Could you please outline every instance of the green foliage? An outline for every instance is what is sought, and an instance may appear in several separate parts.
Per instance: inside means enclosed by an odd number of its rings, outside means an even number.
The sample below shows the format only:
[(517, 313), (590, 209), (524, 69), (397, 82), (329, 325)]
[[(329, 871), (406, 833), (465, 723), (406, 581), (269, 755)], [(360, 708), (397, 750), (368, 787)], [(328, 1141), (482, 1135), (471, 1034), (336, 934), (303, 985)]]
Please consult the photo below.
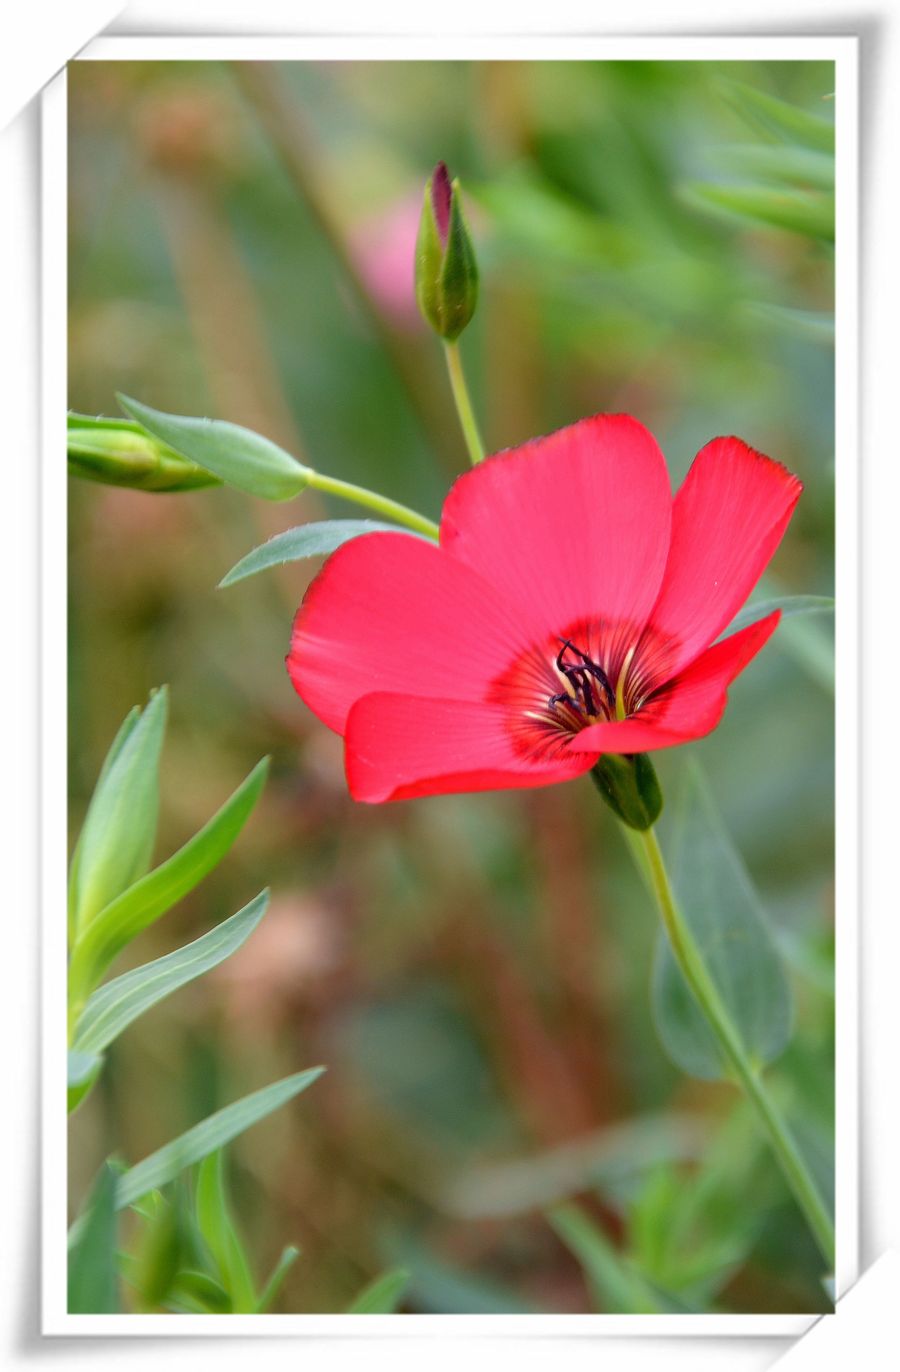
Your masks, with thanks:
[[(128, 1170), (107, 1162), (98, 1175), (84, 1210), (69, 1231), (70, 1311), (103, 1313), (118, 1308), (117, 1275), (120, 1268), (142, 1309), (153, 1310), (162, 1306), (185, 1311), (258, 1313), (269, 1308), (298, 1250), (286, 1247), (259, 1295), (256, 1291), (248, 1255), (232, 1218), (224, 1183), (222, 1147), (311, 1085), (325, 1069), (317, 1068), (293, 1075), (231, 1103)], [(117, 1212), (129, 1207), (143, 1221), (132, 1249), (117, 1257)], [(199, 1162), (194, 1207), (189, 1206), (182, 1183), (167, 1198), (160, 1189), (183, 1181), (184, 1172)]]
[(130, 1206), (137, 1228), (128, 1250), (118, 1255), (122, 1271), (137, 1306), (143, 1310), (206, 1314), (263, 1313), (270, 1309), (285, 1277), (300, 1251), (288, 1245), (258, 1293), (248, 1252), (232, 1215), (225, 1182), (223, 1152), (210, 1153), (192, 1173), (185, 1172), (163, 1191), (155, 1189)]
[(722, 82), (721, 92), (742, 119), (774, 143), (720, 147), (716, 158), (730, 177), (748, 179), (721, 184), (698, 181), (687, 183), (682, 190), (689, 203), (747, 224), (760, 224), (789, 231), (830, 244), (834, 239), (834, 122), (740, 82)]
[(222, 962), (240, 947), (258, 925), (267, 907), (269, 893), (264, 891), (240, 911), (198, 939), (178, 950), (146, 964), (107, 983), (91, 996), (77, 1022), (72, 1048), (86, 1055), (100, 1053), (137, 1017), (179, 988)]
[(596, 1310), (612, 1313), (643, 1314), (659, 1313), (665, 1308), (638, 1271), (622, 1256), (600, 1228), (577, 1206), (570, 1204), (557, 1207), (547, 1215), (552, 1228), (580, 1262), (594, 1299)]
[(100, 1170), (89, 1195), (75, 1241), (70, 1244), (68, 1254), (68, 1311), (73, 1314), (96, 1314), (117, 1313), (119, 1306), (116, 1249), (118, 1224), (116, 1199), (117, 1167), (108, 1161)]
[(235, 1313), (251, 1313), (256, 1310), (257, 1300), (250, 1264), (232, 1217), (225, 1185), (223, 1152), (219, 1149), (203, 1158), (198, 1170), (196, 1193), (196, 1218), (198, 1227), (217, 1266), (219, 1279), (224, 1290), (228, 1293), (230, 1310)]
[(152, 693), (145, 710), (133, 709), (123, 723), (107, 755), (72, 859), (69, 888), (69, 915), (70, 937), (76, 942), (99, 912), (148, 870), (155, 838), (158, 814), (158, 768), (166, 721), (168, 701), (166, 687)]
[[(763, 908), (743, 864), (727, 834), (699, 766), (693, 760), (686, 765), (684, 782), (675, 810), (671, 868), (675, 896), (708, 973), (751, 1061), (762, 1065), (778, 1057), (789, 1040), (792, 1021), (791, 996), (786, 974), (770, 933)], [(665, 933), (659, 935), (653, 978), (653, 1009), (655, 1022), (665, 1049), (681, 1069), (696, 1077), (714, 1079), (729, 1075), (713, 1036), (673, 956)]]
[[(691, 1170), (674, 1162), (662, 1163), (645, 1173), (638, 1187), (629, 1189), (620, 1219), (621, 1239), (615, 1242), (578, 1204), (557, 1205), (546, 1217), (553, 1229), (578, 1260), (592, 1294), (595, 1310), (608, 1313), (714, 1312), (716, 1298), (752, 1252), (779, 1196), (779, 1179), (767, 1162), (765, 1147), (745, 1105), (741, 1104), (721, 1123)], [(616, 1189), (601, 1188), (603, 1199), (618, 1209)], [(756, 1198), (752, 1210), (747, 1207), (748, 1193)]]
[(308, 1087), (323, 1074), (325, 1067), (316, 1067), (292, 1075), (258, 1090), (219, 1110), (124, 1172), (119, 1181), (116, 1200), (118, 1209), (131, 1204), (153, 1189), (164, 1186), (175, 1178), (187, 1167), (203, 1159), (241, 1134)]
[(196, 835), (166, 861), (126, 889), (105, 907), (74, 941), (69, 972), (70, 1000), (77, 1011), (108, 965), (137, 935), (162, 916), (195, 887), (226, 855), (249, 817), (264, 786), (268, 768), (268, 759), (263, 759), (221, 808)]
[(765, 617), (776, 610), (781, 610), (782, 621), (797, 615), (824, 613), (832, 612), (834, 608), (834, 598), (826, 596), (783, 596), (753, 601), (740, 611), (728, 627), (727, 634), (734, 633)]
[[(660, 1288), (699, 1310), (705, 1310), (750, 1253), (765, 1221), (771, 1186), (766, 1183), (771, 1174), (761, 1138), (743, 1104), (724, 1122), (695, 1172), (687, 1175), (668, 1165), (653, 1173), (628, 1209), (627, 1244), (633, 1260), (643, 1274)], [(757, 1199), (752, 1209), (745, 1204), (749, 1193)]]
[(381, 1274), (363, 1289), (348, 1308), (347, 1314), (388, 1314), (395, 1313), (409, 1284), (410, 1272), (400, 1267)]
[(752, 221), (830, 242), (834, 236), (834, 198), (821, 192), (786, 188), (781, 186), (725, 185), (694, 183), (685, 188), (686, 197), (697, 205), (739, 220)]
[(407, 532), (396, 525), (370, 520), (328, 520), (295, 527), (275, 536), (243, 557), (218, 584), (223, 588), (273, 566), (331, 553), (348, 541), (361, 535), (373, 532)]
[(291, 499), (308, 485), (308, 470), (273, 442), (244, 427), (223, 421), (166, 414), (120, 394), (119, 403), (146, 431), (168, 445), (187, 460), (212, 473), (225, 483), (248, 494), (275, 501)]
[(103, 1062), (102, 1054), (70, 1049), (67, 1058), (67, 1109), (70, 1114), (86, 1096), (94, 1084), (102, 1068)]
[(795, 104), (778, 98), (759, 88), (744, 82), (722, 79), (719, 84), (720, 93), (744, 119), (763, 133), (787, 143), (825, 153), (834, 153), (834, 123), (832, 117), (810, 112)]
[[(197, 884), (224, 857), (250, 813), (264, 784), (268, 764), (264, 759), (211, 821), (182, 849), (146, 877), (158, 811), (158, 769), (165, 724), (165, 692), (157, 692), (144, 712), (130, 712), (107, 755), (73, 859), (71, 881), (70, 1048), (68, 1058), (68, 1102), (70, 1112), (86, 1097), (102, 1068), (104, 1050), (147, 1009), (231, 956), (258, 926), (269, 901), (265, 890), (240, 911), (188, 945), (119, 976), (84, 999), (110, 960), (137, 934)], [(84, 1211), (71, 1230), (69, 1249), (69, 1311), (103, 1313), (118, 1309), (118, 1276), (120, 1269), (132, 1288), (139, 1309), (224, 1310), (249, 1313), (269, 1307), (297, 1251), (286, 1248), (260, 1295), (256, 1292), (247, 1256), (231, 1216), (224, 1184), (221, 1147), (311, 1085), (324, 1069), (318, 1067), (280, 1080), (216, 1112), (130, 1169), (105, 1164), (96, 1181)], [(117, 1211), (130, 1206), (139, 1213), (144, 1223), (135, 1249), (117, 1257)], [(187, 1212), (180, 1192), (169, 1199), (158, 1189), (175, 1181), (194, 1163), (199, 1163), (195, 1215)]]

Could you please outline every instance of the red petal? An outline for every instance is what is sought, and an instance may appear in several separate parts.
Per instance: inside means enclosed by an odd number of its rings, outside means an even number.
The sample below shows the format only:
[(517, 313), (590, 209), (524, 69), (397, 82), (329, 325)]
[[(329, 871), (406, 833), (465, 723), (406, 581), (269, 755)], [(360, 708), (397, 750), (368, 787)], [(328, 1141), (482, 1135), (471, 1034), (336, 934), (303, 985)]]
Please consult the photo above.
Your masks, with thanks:
[(445, 502), (441, 525), (441, 546), (476, 570), (520, 607), (536, 641), (581, 619), (627, 620), (640, 629), (650, 612), (661, 584), (668, 548), (672, 502), (665, 460), (653, 437), (640, 423), (626, 415), (598, 415), (482, 462), (456, 482)]
[(515, 614), (476, 574), (423, 539), (403, 534), (371, 533), (350, 541), (333, 553), (308, 590), (296, 617), (287, 665), (295, 689), (321, 720), (342, 734), (348, 713), (356, 699), (376, 691), (396, 691), (419, 697), (444, 696), (477, 700), (524, 646)]
[(721, 633), (746, 600), (778, 546), (803, 487), (787, 469), (733, 437), (715, 439), (700, 451), (674, 501), (670, 552), (659, 598), (649, 619), (652, 626), (674, 642), (674, 661), (670, 655), (664, 669), (670, 677), (690, 662)]
[(502, 707), (449, 699), (415, 700), (406, 695), (379, 693), (365, 696), (354, 705), (347, 720), (345, 757), (348, 786), (355, 800), (376, 802), (445, 793), (542, 786), (576, 777), (593, 766), (594, 758), (571, 755), (548, 764), (531, 763), (513, 748), (508, 725), (508, 711)]
[(780, 611), (776, 611), (703, 652), (681, 675), (672, 680), (656, 698), (634, 716), (624, 721), (592, 725), (576, 734), (569, 745), (570, 751), (594, 754), (610, 752), (623, 753), (650, 751), (681, 744), (709, 734), (719, 723), (727, 703), (727, 688), (770, 637), (780, 618)]

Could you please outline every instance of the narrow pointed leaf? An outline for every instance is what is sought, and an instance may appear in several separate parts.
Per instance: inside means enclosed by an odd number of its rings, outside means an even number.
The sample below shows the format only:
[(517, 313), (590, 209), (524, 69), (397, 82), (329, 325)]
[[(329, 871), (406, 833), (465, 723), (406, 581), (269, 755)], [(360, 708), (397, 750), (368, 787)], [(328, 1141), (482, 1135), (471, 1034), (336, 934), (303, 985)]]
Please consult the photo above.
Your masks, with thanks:
[(116, 1313), (119, 1309), (117, 1263), (117, 1231), (116, 1202), (117, 1172), (113, 1165), (105, 1163), (99, 1172), (80, 1220), (77, 1237), (68, 1250), (68, 1313), (73, 1314), (99, 1314)]
[(146, 430), (187, 459), (217, 476), (225, 483), (246, 493), (270, 500), (285, 500), (295, 496), (308, 485), (309, 471), (288, 453), (270, 440), (242, 426), (219, 420), (171, 415), (154, 409), (124, 395), (116, 395), (121, 407)]
[(249, 1261), (233, 1220), (224, 1177), (224, 1156), (221, 1148), (205, 1157), (200, 1165), (197, 1182), (195, 1209), (197, 1225), (217, 1265), (221, 1282), (230, 1297), (230, 1309), (235, 1313), (253, 1313), (258, 1305)]
[(131, 1205), (148, 1191), (166, 1185), (184, 1170), (226, 1144), (304, 1090), (322, 1075), (325, 1067), (315, 1067), (288, 1077), (250, 1094), (214, 1113), (125, 1172), (119, 1180), (116, 1201), (118, 1209)]
[(560, 1239), (579, 1261), (599, 1312), (634, 1314), (659, 1313), (662, 1308), (654, 1292), (594, 1222), (575, 1205), (568, 1204), (557, 1207), (548, 1214), (548, 1220)]
[(88, 1094), (97, 1078), (102, 1067), (103, 1059), (101, 1054), (90, 1051), (84, 1051), (74, 1048), (69, 1050), (67, 1061), (67, 1111), (71, 1114)]
[(85, 1054), (98, 1053), (110, 1043), (135, 1019), (156, 1003), (225, 960), (242, 945), (260, 922), (268, 903), (268, 891), (263, 891), (244, 908), (198, 939), (167, 955), (126, 973), (103, 986), (91, 996), (77, 1024), (73, 1047)]
[(170, 858), (140, 880), (102, 910), (75, 945), (70, 966), (70, 986), (73, 997), (93, 989), (106, 967), (133, 938), (165, 913), (189, 892), (221, 861), (236, 839), (253, 809), (264, 785), (268, 767), (268, 759), (263, 759), (222, 807), (200, 831)]
[(816, 114), (772, 96), (756, 87), (729, 80), (721, 80), (720, 87), (722, 93), (736, 111), (754, 127), (789, 144), (796, 144), (826, 152), (833, 151), (835, 135), (834, 120), (825, 114), (825, 105), (822, 114)]
[(182, 1269), (177, 1275), (169, 1294), (166, 1304), (168, 1309), (180, 1313), (230, 1313), (231, 1305), (229, 1297), (223, 1286), (217, 1280), (206, 1273), (195, 1269)]
[(283, 1250), (257, 1301), (255, 1313), (264, 1313), (268, 1311), (276, 1298), (286, 1276), (289, 1270), (296, 1260), (300, 1253), (300, 1249), (293, 1245), (287, 1245)]
[(363, 1289), (348, 1308), (348, 1314), (390, 1314), (395, 1312), (405, 1292), (410, 1280), (409, 1270), (397, 1268), (381, 1275)]
[(738, 631), (776, 609), (780, 609), (784, 623), (780, 625), (775, 641), (822, 690), (833, 696), (835, 689), (835, 663), (833, 635), (819, 617), (834, 611), (834, 598), (824, 596), (776, 596), (759, 600), (746, 606), (728, 627), (727, 634)]
[(717, 162), (731, 172), (744, 177), (833, 192), (835, 181), (835, 162), (832, 153), (792, 145), (750, 144), (725, 146), (719, 150)]
[(303, 559), (329, 554), (348, 541), (363, 534), (380, 531), (385, 532), (410, 533), (396, 525), (372, 520), (329, 520), (299, 526), (280, 533), (250, 552), (229, 571), (218, 585), (223, 588), (271, 567)]
[[(677, 808), (671, 867), (675, 895), (700, 955), (750, 1059), (760, 1065), (774, 1060), (786, 1046), (791, 1033), (792, 1009), (789, 984), (757, 894), (741, 860), (729, 838), (698, 766), (692, 762), (686, 769), (686, 781)], [(717, 1044), (676, 963), (664, 932), (660, 934), (654, 968), (652, 993), (655, 1024), (667, 1053), (682, 1070), (701, 1079), (717, 1079), (727, 1076)]]
[(727, 628), (727, 635), (734, 633), (765, 617), (776, 610), (780, 610), (783, 619), (802, 614), (815, 614), (833, 612), (835, 603), (834, 597), (809, 595), (789, 595), (769, 598), (750, 603), (743, 608)]
[(155, 837), (158, 814), (158, 769), (167, 716), (167, 692), (165, 686), (152, 694), (144, 710), (129, 713), (110, 749), (88, 809), (73, 859), (70, 881), (71, 926), (75, 937), (88, 927), (97, 914), (148, 869)]
[(695, 182), (684, 187), (685, 198), (695, 205), (729, 217), (767, 225), (828, 242), (834, 240), (834, 198), (826, 193), (764, 185), (724, 185)]

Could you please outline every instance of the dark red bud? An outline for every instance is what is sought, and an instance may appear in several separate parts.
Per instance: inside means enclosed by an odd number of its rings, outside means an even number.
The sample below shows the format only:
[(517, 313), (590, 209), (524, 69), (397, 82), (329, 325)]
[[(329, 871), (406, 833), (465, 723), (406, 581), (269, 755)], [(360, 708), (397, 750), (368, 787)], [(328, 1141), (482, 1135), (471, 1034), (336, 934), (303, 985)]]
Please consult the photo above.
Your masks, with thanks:
[(442, 161), (437, 164), (432, 177), (431, 190), (433, 212), (443, 248), (447, 247), (451, 213), (452, 188), (446, 164)]

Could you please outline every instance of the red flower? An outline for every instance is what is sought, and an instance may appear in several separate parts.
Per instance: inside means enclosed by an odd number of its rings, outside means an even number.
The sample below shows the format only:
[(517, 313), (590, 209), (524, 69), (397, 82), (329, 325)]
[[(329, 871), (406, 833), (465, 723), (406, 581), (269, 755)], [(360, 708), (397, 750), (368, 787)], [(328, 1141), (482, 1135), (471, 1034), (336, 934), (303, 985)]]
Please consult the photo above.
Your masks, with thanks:
[(454, 483), (443, 508), (439, 546), (403, 533), (371, 533), (337, 549), (310, 587), (296, 618), (287, 666), (297, 692), (327, 726), (344, 736), (348, 784), (354, 799), (374, 802), (440, 793), (547, 785), (590, 770), (602, 753), (633, 754), (684, 743), (709, 733), (722, 718), (728, 686), (773, 633), (778, 612), (712, 645), (742, 605), (775, 551), (801, 492), (800, 482), (780, 465), (733, 437), (715, 439), (701, 450), (673, 501), (663, 455), (648, 430), (628, 415), (599, 415), (484, 461)]

